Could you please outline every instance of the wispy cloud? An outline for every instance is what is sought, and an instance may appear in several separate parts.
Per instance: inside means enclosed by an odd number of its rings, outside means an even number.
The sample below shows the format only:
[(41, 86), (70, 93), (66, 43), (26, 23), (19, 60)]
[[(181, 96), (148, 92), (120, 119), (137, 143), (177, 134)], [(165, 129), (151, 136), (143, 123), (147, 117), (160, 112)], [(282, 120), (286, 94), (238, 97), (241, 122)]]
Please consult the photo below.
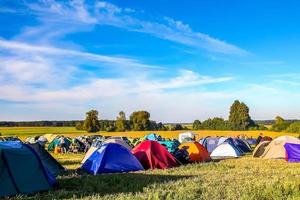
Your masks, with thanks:
[(65, 49), (48, 46), (41, 46), (33, 45), (25, 43), (13, 41), (3, 40), (0, 39), (0, 49), (4, 49), (9, 50), (13, 53), (15, 53), (20, 52), (29, 54), (32, 53), (32, 54), (39, 53), (46, 55), (64, 56), (75, 57), (81, 57), (85, 59), (92, 60), (108, 64), (116, 65), (118, 66), (135, 67), (157, 69), (163, 69), (163, 67), (152, 65), (150, 65), (144, 64), (134, 59), (127, 58), (121, 57), (109, 56), (80, 51), (73, 50), (69, 49)]
[[(28, 7), (47, 26), (26, 28), (23, 34), (23, 37), (33, 36), (36, 34), (47, 33), (48, 37), (55, 36), (57, 37), (58, 29), (64, 29), (67, 27), (61, 24), (67, 24), (70, 32), (79, 27), (82, 32), (84, 26), (92, 27), (99, 25), (107, 25), (125, 29), (129, 31), (145, 33), (161, 39), (196, 48), (204, 49), (210, 52), (239, 55), (246, 55), (250, 53), (234, 45), (200, 32), (193, 31), (189, 25), (177, 20), (167, 17), (162, 20), (157, 21), (145, 20), (141, 14), (137, 15), (135, 10), (128, 8), (121, 8), (108, 2), (100, 1), (90, 5), (86, 5), (84, 1), (64, 2), (59, 2), (52, 0), (48, 1), (43, 1), (36, 4), (27, 4)], [(52, 27), (56, 34), (52, 34), (44, 30), (50, 30), (46, 27)], [(66, 30), (61, 32), (66, 34)], [(57, 27), (54, 30), (53, 27)]]

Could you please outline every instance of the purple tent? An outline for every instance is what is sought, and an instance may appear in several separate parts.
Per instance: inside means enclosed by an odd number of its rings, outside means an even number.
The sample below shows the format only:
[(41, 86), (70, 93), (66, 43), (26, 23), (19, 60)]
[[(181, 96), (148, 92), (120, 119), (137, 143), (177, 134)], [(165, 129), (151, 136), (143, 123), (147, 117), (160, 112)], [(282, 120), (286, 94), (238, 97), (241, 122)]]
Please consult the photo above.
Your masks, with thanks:
[(286, 143), (284, 146), (286, 150), (286, 160), (289, 162), (300, 162), (300, 144), (298, 144)]

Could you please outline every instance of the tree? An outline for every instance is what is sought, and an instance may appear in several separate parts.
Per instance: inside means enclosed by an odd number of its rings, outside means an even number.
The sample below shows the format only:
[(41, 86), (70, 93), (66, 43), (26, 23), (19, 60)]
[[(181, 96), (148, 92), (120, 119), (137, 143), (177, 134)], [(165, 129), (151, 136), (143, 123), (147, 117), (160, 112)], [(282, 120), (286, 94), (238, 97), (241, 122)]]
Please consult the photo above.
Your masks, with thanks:
[(170, 130), (174, 131), (175, 130), (185, 130), (183, 126), (180, 124), (174, 124), (176, 125), (171, 125), (171, 126)]
[(284, 123), (285, 121), (282, 117), (278, 116), (276, 116), (275, 120), (275, 124), (278, 125)]
[(282, 117), (278, 116), (276, 116), (275, 120), (275, 124), (272, 125), (271, 130), (274, 131), (278, 132), (285, 131), (291, 124), (291, 122), (289, 122), (285, 121)]
[(121, 111), (120, 110), (119, 115), (116, 120), (116, 131), (118, 131), (122, 132), (128, 130), (128, 129), (125, 112)]
[(248, 106), (244, 103), (237, 100), (232, 104), (232, 105), (230, 109), (229, 122), (232, 130), (246, 130), (250, 127), (254, 125), (254, 123), (249, 114), (249, 110)]
[(133, 112), (130, 116), (130, 124), (132, 128), (132, 130), (136, 131), (140, 131), (149, 130), (151, 126), (150, 117), (150, 113), (146, 111), (135, 111), (137, 112)]
[(100, 124), (98, 118), (98, 111), (96, 110), (90, 110), (90, 111), (86, 113), (86, 118), (83, 125), (84, 129), (88, 132), (98, 132), (100, 129)]
[(203, 122), (201, 125), (201, 129), (210, 130), (228, 130), (230, 129), (230, 125), (229, 125), (228, 121), (226, 121), (222, 118), (214, 117), (216, 118), (210, 119), (210, 118), (204, 121)]
[(83, 123), (81, 122), (77, 122), (75, 126), (76, 129), (79, 130), (84, 130)]
[(199, 120), (195, 120), (193, 123), (192, 128), (193, 126), (193, 130), (200, 130), (201, 128), (201, 122)]

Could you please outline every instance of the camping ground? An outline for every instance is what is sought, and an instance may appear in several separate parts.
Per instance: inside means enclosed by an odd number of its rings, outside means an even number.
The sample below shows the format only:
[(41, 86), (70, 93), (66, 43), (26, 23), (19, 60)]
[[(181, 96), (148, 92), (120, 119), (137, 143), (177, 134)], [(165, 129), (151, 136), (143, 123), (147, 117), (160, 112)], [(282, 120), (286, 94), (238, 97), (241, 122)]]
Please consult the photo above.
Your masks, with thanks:
[[(58, 177), (58, 183), (56, 188), (51, 191), (37, 194), (33, 196), (18, 196), (19, 199), (76, 199), (80, 198), (87, 199), (267, 199), (300, 199), (300, 163), (288, 163), (283, 160), (266, 160), (257, 158), (253, 158), (249, 155), (238, 159), (232, 159), (216, 162), (193, 164), (188, 165), (166, 170), (150, 170), (142, 172), (94, 176), (90, 175), (81, 175), (75, 170), (79, 167), (84, 154), (52, 154), (58, 161), (69, 170), (66, 174)], [(1, 128), (2, 135), (18, 135), (23, 139), (30, 135), (37, 135), (51, 132), (71, 136), (83, 135), (87, 133), (75, 131), (73, 128), (21, 128)], [(245, 134), (253, 136), (257, 136), (261, 131), (238, 132), (224, 131), (199, 131), (200, 136), (213, 135), (230, 135)], [(104, 135), (122, 135), (139, 137), (149, 132), (130, 132), (126, 133), (98, 133)], [(166, 131), (168, 132), (157, 132), (165, 137), (177, 137), (178, 133), (183, 131), (177, 132)], [(263, 132), (264, 135), (268, 135), (274, 137), (286, 133)]]
[(20, 198), (33, 199), (76, 199), (80, 198), (87, 199), (208, 199), (266, 199), (300, 199), (300, 163), (288, 163), (283, 160), (266, 160), (251, 158), (251, 155), (237, 159), (232, 159), (216, 162), (197, 164), (191, 164), (167, 170), (156, 170), (123, 174), (101, 175), (96, 176), (88, 175), (78, 175), (75, 170), (80, 166), (80, 162), (84, 155), (82, 154), (54, 154), (54, 157), (58, 159), (62, 164), (70, 170), (66, 175), (58, 177), (58, 185), (56, 189), (52, 191), (38, 194), (30, 197), (20, 196)]

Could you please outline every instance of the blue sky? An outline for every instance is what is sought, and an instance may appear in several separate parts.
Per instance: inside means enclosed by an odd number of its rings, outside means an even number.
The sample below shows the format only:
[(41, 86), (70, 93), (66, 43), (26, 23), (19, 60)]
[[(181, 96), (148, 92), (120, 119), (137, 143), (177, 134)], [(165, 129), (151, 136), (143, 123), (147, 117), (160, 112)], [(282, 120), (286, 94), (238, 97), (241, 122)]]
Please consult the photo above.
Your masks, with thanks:
[(300, 72), (299, 63), (300, 41), (300, 22), (299, 1), (241, 1), (233, 0), (181, 1), (177, 0), (125, 1), (59, 1), (51, 0), (29, 1), (23, 0), (18, 1), (0, 0), (0, 120), (57, 120), (82, 119), (86, 111), (93, 108), (98, 110), (102, 119), (114, 119), (120, 110), (124, 110), (128, 115), (135, 110), (148, 110), (153, 120), (167, 122), (190, 122), (196, 119), (204, 120), (209, 117), (220, 117), (227, 118), (230, 104), (237, 98), (249, 105), (252, 119), (271, 119), (278, 115), (289, 119), (299, 118), (300, 105), (299, 100)]

